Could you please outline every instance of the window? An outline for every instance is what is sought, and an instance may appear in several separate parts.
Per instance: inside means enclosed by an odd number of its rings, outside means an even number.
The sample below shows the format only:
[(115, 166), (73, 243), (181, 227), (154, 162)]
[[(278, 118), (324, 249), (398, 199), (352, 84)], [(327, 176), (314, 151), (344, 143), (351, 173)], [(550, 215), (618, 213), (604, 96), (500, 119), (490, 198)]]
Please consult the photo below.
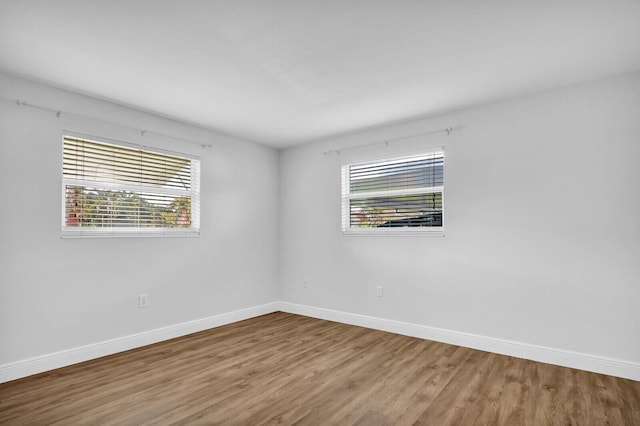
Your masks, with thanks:
[(342, 169), (342, 230), (344, 234), (371, 234), (377, 235), (394, 234), (443, 235), (444, 151), (437, 151), (424, 154), (364, 163), (345, 165)]
[(144, 149), (123, 143), (105, 143), (66, 135), (63, 140), (62, 194), (63, 202), (62, 237), (85, 236), (186, 236), (199, 234), (199, 208), (200, 164), (199, 159)]

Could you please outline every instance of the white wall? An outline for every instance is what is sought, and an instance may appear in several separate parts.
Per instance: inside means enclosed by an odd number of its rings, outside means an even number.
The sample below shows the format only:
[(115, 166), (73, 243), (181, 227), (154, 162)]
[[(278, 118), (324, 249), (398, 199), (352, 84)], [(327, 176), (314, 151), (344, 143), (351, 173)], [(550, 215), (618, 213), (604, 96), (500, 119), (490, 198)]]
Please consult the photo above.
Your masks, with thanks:
[[(284, 302), (410, 323), (603, 357), (640, 363), (640, 126), (640, 73), (627, 75), (447, 114), (442, 116), (362, 132), (283, 151), (280, 158), (281, 206), (281, 277), (280, 298)], [(445, 237), (344, 237), (340, 235), (340, 167), (342, 163), (399, 154), (437, 145), (446, 146), (445, 183)], [(342, 155), (322, 155), (327, 150), (373, 143), (457, 125), (465, 126), (451, 136), (439, 135), (343, 151)], [(375, 287), (384, 286), (384, 297), (376, 298)]]
[[(98, 100), (0, 74), (0, 97), (42, 105), (139, 128), (151, 130), (211, 145), (209, 149), (147, 134), (143, 136), (122, 126), (64, 114), (59, 119), (52, 113), (0, 100), (0, 191), (2, 202), (0, 232), (0, 366), (35, 357), (272, 302), (277, 299), (278, 252), (278, 154), (275, 150)], [(62, 129), (81, 133), (201, 155), (202, 165), (201, 237), (197, 238), (60, 239)], [(137, 296), (148, 292), (150, 307), (138, 309)]]
[[(340, 137), (281, 152), (124, 107), (0, 74), (0, 98), (44, 105), (137, 128), (153, 130), (212, 145), (210, 149), (131, 131), (120, 125), (65, 114), (57, 115), (0, 100), (0, 191), (2, 202), (0, 226), (0, 378), (6, 380), (99, 354), (89, 352), (18, 369), (23, 361), (56, 353), (264, 305), (286, 309), (299, 305), (398, 321), (625, 361), (633, 364), (628, 377), (640, 377), (640, 284), (640, 72), (522, 98)], [(90, 239), (61, 239), (61, 137), (64, 130), (193, 153), (202, 157), (202, 234), (200, 238)], [(340, 166), (346, 162), (411, 152), (436, 145), (446, 145), (445, 237), (341, 237), (340, 232)], [(456, 125), (465, 126), (451, 136), (432, 136), (343, 151), (341, 155), (322, 155), (328, 150), (398, 138)], [(137, 308), (137, 294), (148, 293), (151, 305), (145, 309)], [(377, 299), (374, 287), (384, 285), (384, 296)]]

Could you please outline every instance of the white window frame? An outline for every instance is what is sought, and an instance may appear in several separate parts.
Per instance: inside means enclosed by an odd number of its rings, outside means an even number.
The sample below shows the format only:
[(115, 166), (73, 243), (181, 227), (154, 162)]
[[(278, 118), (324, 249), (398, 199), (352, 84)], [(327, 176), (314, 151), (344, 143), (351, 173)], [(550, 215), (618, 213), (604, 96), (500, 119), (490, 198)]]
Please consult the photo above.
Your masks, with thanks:
[[(342, 165), (341, 172), (341, 180), (342, 184), (341, 191), (341, 235), (346, 236), (444, 236), (444, 224), (445, 198), (444, 181), (442, 186), (383, 191), (366, 191), (354, 193), (350, 193), (350, 167), (355, 166), (362, 166), (384, 162), (409, 161), (416, 158), (440, 153), (445, 158), (445, 147), (438, 147), (416, 153), (387, 157), (378, 158), (360, 162), (352, 162)], [(377, 197), (391, 197), (401, 195), (428, 194), (430, 193), (442, 193), (443, 225), (436, 227), (394, 227), (386, 228), (382, 227), (362, 228), (350, 226), (350, 200)]]
[[(61, 139), (64, 152), (64, 138), (81, 139), (102, 144), (139, 150), (147, 152), (184, 158), (191, 161), (191, 190), (184, 190), (173, 188), (148, 188), (141, 185), (106, 182), (99, 182), (92, 180), (75, 179), (62, 176), (61, 183), (61, 238), (98, 238), (121, 237), (199, 237), (200, 233), (200, 174), (201, 162), (199, 157), (184, 153), (171, 151), (142, 145), (65, 131)], [(191, 196), (190, 218), (191, 226), (187, 228), (155, 228), (133, 227), (109, 227), (99, 228), (66, 226), (66, 189), (69, 185), (73, 186), (98, 187), (103, 190), (110, 190), (147, 191), (165, 195), (178, 196)]]

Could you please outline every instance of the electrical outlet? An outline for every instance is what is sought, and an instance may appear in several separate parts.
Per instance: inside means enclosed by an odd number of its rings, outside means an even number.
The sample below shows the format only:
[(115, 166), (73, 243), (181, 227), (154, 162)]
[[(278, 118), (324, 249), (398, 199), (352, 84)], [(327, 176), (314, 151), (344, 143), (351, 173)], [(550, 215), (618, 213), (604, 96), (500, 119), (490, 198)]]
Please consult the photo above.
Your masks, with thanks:
[(304, 281), (306, 282), (303, 282), (303, 288), (308, 288), (308, 282)]
[(148, 294), (140, 294), (138, 298), (139, 309), (140, 308), (144, 308), (149, 306)]
[(381, 286), (377, 286), (376, 289), (376, 296), (378, 297), (382, 297), (383, 295), (383, 287)]

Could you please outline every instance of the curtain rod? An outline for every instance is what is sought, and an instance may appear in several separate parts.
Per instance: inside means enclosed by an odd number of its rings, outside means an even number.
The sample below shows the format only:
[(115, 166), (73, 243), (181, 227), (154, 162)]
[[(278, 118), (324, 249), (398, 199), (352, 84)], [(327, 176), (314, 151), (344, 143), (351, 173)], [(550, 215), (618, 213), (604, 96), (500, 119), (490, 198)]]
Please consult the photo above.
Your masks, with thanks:
[(326, 151), (322, 154), (326, 155), (330, 155), (335, 154), (340, 155), (342, 152), (352, 150), (364, 148), (376, 145), (380, 145), (383, 144), (387, 146), (391, 143), (422, 136), (434, 135), (435, 134), (446, 133), (448, 136), (456, 130), (463, 128), (462, 124), (455, 126), (451, 126), (446, 128), (434, 130), (427, 132), (400, 137), (392, 139), (387, 139), (380, 141), (375, 142), (362, 145), (353, 146)]
[(152, 135), (181, 142), (189, 143), (201, 146), (203, 149), (212, 147), (212, 145), (173, 136), (151, 130), (129, 126), (123, 124), (90, 116), (51, 108), (39, 105), (28, 103), (18, 99), (14, 101), (6, 98), (0, 98), (2, 100), (13, 103), (22, 107), (27, 107), (53, 113), (59, 118), (63, 115), (73, 116), (81, 118), (88, 119), (123, 128), (139, 133), (141, 136)]

